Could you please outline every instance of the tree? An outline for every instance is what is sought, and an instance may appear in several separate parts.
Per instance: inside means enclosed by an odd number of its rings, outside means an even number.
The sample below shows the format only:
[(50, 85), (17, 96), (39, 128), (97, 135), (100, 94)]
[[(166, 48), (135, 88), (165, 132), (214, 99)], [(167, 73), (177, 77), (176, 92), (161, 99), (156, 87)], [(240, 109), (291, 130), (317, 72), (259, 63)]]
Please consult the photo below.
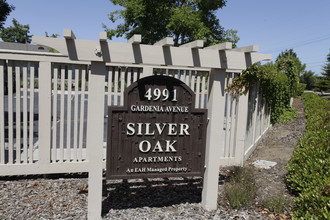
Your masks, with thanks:
[(11, 12), (11, 11), (15, 9), (16, 8), (12, 5), (10, 5), (5, 1), (7, 0), (0, 0), (0, 30), (2, 29), (5, 22), (8, 16)]
[(287, 83), (289, 86), (289, 93), (290, 97), (297, 97), (299, 78), (298, 69), (296, 63), (296, 59), (295, 59), (291, 57), (290, 58), (286, 57), (278, 57), (276, 61), (277, 69), (279, 73), (284, 73), (287, 77)]
[(50, 35), (50, 34), (47, 33), (49, 32), (45, 32), (45, 37), (53, 38), (57, 38), (61, 36), (58, 34), (54, 34), (54, 33)]
[(289, 50), (282, 51), (279, 55), (276, 60), (277, 63), (279, 59), (283, 58), (287, 58), (292, 59), (294, 63), (296, 68), (297, 68), (298, 73), (299, 77), (305, 70), (306, 66), (306, 64), (302, 64), (302, 63), (295, 52), (294, 53), (293, 49), (289, 49)]
[(12, 20), (13, 26), (7, 27), (8, 28), (3, 28), (0, 33), (0, 37), (3, 41), (8, 42), (26, 43), (30, 43), (32, 35), (29, 35), (29, 25), (22, 25), (15, 19)]
[(330, 81), (330, 52), (327, 56), (327, 60), (325, 64), (322, 68), (323, 72), (321, 74), (325, 77), (327, 77)]
[(300, 83), (302, 83), (306, 84), (306, 89), (308, 90), (312, 90), (314, 88), (316, 81), (316, 77), (314, 72), (310, 70), (309, 71), (305, 71), (301, 74), (299, 78), (300, 78)]
[(318, 77), (318, 79), (316, 83), (316, 87), (321, 91), (330, 91), (330, 52), (327, 56), (327, 60), (325, 64), (322, 69), (324, 71), (320, 74), (322, 74), (322, 76)]
[(174, 37), (174, 45), (180, 45), (194, 40), (201, 39), (205, 39), (205, 46), (227, 41), (231, 41), (235, 45), (239, 39), (236, 34), (237, 32), (233, 30), (226, 30), (220, 25), (220, 21), (216, 17), (215, 12), (225, 6), (226, 0), (156, 0), (111, 0), (113, 4), (122, 6), (125, 9), (113, 11), (109, 14), (109, 18), (112, 22), (116, 22), (120, 17), (125, 21), (121, 24), (117, 25), (116, 29), (110, 29), (104, 25), (110, 39), (115, 36), (120, 37), (124, 36), (128, 39), (135, 34), (142, 34), (142, 43), (152, 44), (166, 37)]

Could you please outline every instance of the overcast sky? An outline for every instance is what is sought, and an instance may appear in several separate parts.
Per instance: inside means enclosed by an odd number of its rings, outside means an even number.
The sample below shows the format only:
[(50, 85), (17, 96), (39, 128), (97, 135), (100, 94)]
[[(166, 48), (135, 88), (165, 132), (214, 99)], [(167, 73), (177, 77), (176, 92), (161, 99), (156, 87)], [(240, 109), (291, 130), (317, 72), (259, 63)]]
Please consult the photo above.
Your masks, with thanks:
[[(263, 53), (272, 54), (274, 61), (281, 51), (293, 48), (302, 62), (307, 64), (307, 70), (311, 70), (318, 74), (322, 71), (321, 68), (325, 64), (327, 55), (330, 51), (330, 0), (322, 0), (311, 1), (303, 0), (228, 0), (227, 6), (217, 12), (221, 25), (228, 29), (234, 29), (238, 31), (238, 35), (241, 39), (237, 46), (259, 45), (260, 48), (259, 53)], [(99, 32), (104, 31), (102, 24), (105, 24), (110, 27), (115, 27), (107, 18), (108, 13), (117, 9), (109, 0), (58, 0), (54, 1), (46, 0), (7, 0), (8, 4), (13, 4), (16, 8), (7, 20), (5, 27), (11, 25), (11, 21), (14, 17), (22, 24), (30, 24), (30, 34), (37, 36), (45, 36), (45, 32), (63, 35), (63, 29), (67, 28), (72, 29), (77, 38), (87, 40), (98, 40), (99, 36)], [(115, 39), (114, 42), (126, 42), (126, 39)]]

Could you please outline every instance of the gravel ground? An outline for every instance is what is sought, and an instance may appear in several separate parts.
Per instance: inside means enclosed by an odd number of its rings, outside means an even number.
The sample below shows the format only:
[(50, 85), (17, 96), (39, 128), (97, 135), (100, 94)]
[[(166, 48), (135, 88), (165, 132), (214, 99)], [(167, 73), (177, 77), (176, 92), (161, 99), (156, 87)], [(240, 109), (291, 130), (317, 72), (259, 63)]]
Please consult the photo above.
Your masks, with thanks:
[[(254, 205), (245, 209), (237, 210), (232, 210), (222, 203), (216, 211), (205, 211), (201, 207), (202, 178), (180, 178), (137, 180), (122, 181), (118, 180), (104, 181), (103, 192), (103, 204), (102, 215), (103, 219), (194, 219), (211, 220), (234, 219), (244, 220), (253, 219), (291, 219), (288, 214), (273, 214), (260, 208), (258, 199), (282, 192), (284, 196), (290, 197), (284, 185), (285, 167), (291, 155), (297, 140), (304, 131), (304, 120), (302, 106), (302, 102), (298, 100), (295, 104), (300, 113), (300, 117), (288, 125), (280, 124), (273, 126), (260, 143), (255, 152), (245, 164), (250, 167), (252, 162), (258, 159), (263, 159), (277, 162), (276, 166), (268, 170), (262, 169), (255, 169), (257, 176), (256, 180), (259, 191), (258, 197)], [(74, 175), (27, 176), (23, 177), (0, 177), (0, 220), (43, 219), (87, 219), (87, 199), (88, 191), (86, 174)], [(223, 186), (224, 180), (220, 174), (219, 197), (223, 197)]]
[[(231, 210), (224, 207), (220, 207), (215, 211), (206, 211), (201, 208), (201, 204), (202, 178), (170, 178), (168, 179), (155, 179), (141, 180), (119, 181), (108, 181), (104, 183), (103, 198), (103, 219), (158, 219), (210, 219), (214, 220), (223, 219), (268, 219), (262, 213), (257, 210), (252, 209), (242, 210)], [(18, 220), (23, 219), (87, 219), (87, 197), (88, 193), (86, 177), (72, 178), (69, 174), (68, 176), (51, 178), (39, 177), (28, 177), (12, 178), (8, 180), (4, 179), (0, 180), (0, 219), (14, 219)]]

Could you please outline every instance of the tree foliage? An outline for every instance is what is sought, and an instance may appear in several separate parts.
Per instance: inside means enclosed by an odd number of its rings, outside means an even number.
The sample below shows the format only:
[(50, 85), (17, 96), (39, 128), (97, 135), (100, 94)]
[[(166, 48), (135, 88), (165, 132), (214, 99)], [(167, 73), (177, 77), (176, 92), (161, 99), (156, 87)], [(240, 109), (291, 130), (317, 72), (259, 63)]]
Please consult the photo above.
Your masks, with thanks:
[(9, 5), (6, 0), (0, 0), (0, 30), (2, 29), (5, 22), (8, 16), (11, 12), (11, 11), (15, 9), (16, 8), (12, 5)]
[(310, 70), (309, 71), (305, 71), (301, 74), (299, 78), (300, 78), (300, 83), (302, 83), (306, 84), (306, 89), (308, 90), (312, 90), (314, 88), (316, 81), (316, 77), (314, 72)]
[(57, 38), (61, 36), (58, 34), (53, 34), (55, 33), (51, 34), (47, 33), (49, 32), (45, 32), (45, 37), (53, 38)]
[(29, 25), (22, 25), (15, 19), (12, 20), (13, 25), (6, 28), (3, 28), (0, 33), (0, 37), (3, 41), (7, 42), (26, 43), (30, 43), (32, 35), (29, 35)]
[(227, 0), (160, 0), (156, 1), (150, 0), (111, 0), (113, 4), (122, 6), (125, 9), (113, 11), (109, 14), (109, 18), (112, 22), (116, 22), (119, 18), (125, 21), (121, 24), (117, 25), (116, 29), (110, 29), (104, 26), (110, 39), (115, 36), (118, 37), (124, 36), (128, 39), (135, 34), (142, 34), (142, 43), (152, 44), (166, 37), (173, 37), (175, 45), (180, 45), (194, 40), (201, 39), (205, 39), (205, 45), (209, 45), (227, 41), (231, 41), (234, 45), (239, 39), (235, 30), (226, 30), (220, 25), (220, 21), (215, 14), (216, 10), (223, 8)]
[(296, 61), (297, 61), (297, 59), (290, 57), (291, 58), (281, 57), (283, 58), (278, 58), (276, 62), (278, 71), (281, 73), (283, 73), (287, 76), (288, 80), (287, 82), (288, 84), (289, 94), (287, 94), (291, 97), (296, 97), (297, 95), (299, 79), (299, 69), (298, 71), (299, 66)]
[(279, 59), (285, 58), (289, 59), (293, 61), (296, 68), (299, 76), (305, 71), (306, 65), (301, 62), (297, 55), (293, 50), (294, 49), (287, 49), (289, 50), (282, 51), (279, 55), (276, 60), (277, 63)]
[(322, 69), (323, 70), (322, 74), (323, 76), (328, 78), (329, 80), (330, 78), (330, 52), (327, 56), (327, 60), (325, 64)]
[(326, 91), (326, 92), (330, 91), (330, 52), (327, 56), (327, 60), (325, 64), (322, 69), (323, 70), (322, 75), (321, 77), (318, 77), (318, 79), (316, 83), (316, 87), (321, 91)]

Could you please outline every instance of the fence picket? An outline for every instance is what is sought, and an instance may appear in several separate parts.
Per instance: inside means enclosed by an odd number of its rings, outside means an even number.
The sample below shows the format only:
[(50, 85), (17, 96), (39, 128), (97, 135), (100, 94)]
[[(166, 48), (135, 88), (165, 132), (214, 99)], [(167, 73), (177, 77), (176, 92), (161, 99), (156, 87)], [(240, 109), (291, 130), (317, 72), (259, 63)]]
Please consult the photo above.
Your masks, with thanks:
[(206, 87), (205, 88), (206, 80), (206, 75), (204, 74), (202, 74), (202, 78), (201, 82), (202, 80), (201, 87), (201, 95), (200, 108), (206, 108), (205, 103), (205, 94), (207, 94)]
[(51, 159), (52, 157), (52, 162), (55, 163), (57, 159), (57, 118), (58, 98), (57, 100), (58, 94), (58, 85), (59, 67), (58, 65), (55, 65), (53, 72), (54, 76), (53, 77), (53, 112), (52, 131), (52, 154)]
[(139, 72), (137, 68), (136, 68), (133, 74), (134, 74), (133, 77), (133, 82), (137, 81), (140, 77), (139, 76)]
[(20, 67), (18, 63), (16, 63), (15, 68), (16, 86), (16, 127), (16, 163), (20, 163), (21, 161), (21, 154), (20, 150), (21, 146), (21, 108), (21, 104), (20, 102), (21, 98), (20, 73)]
[(77, 159), (77, 155), (78, 137), (78, 104), (79, 80), (79, 75), (81, 67), (82, 66), (79, 66), (74, 68), (74, 85), (75, 89), (74, 94), (74, 128), (73, 133), (74, 131), (73, 138), (73, 157), (73, 161), (76, 161)]
[(190, 85), (189, 85), (191, 89), (195, 92), (195, 87), (194, 89), (195, 85), (195, 72), (197, 71), (190, 70)]
[[(225, 103), (224, 120), (224, 139), (225, 137), (224, 144), (223, 155), (225, 158), (229, 157), (229, 150), (230, 125), (230, 118), (229, 114), (231, 105), (229, 94), (228, 92), (225, 92)], [(227, 76), (225, 78), (225, 86), (227, 87), (230, 81), (229, 74), (227, 74)]]
[(131, 84), (131, 77), (133, 72), (135, 68), (129, 68), (127, 72), (127, 86), (128, 88)]
[(107, 70), (108, 78), (107, 76), (108, 80), (107, 85), (108, 89), (107, 93), (108, 98), (107, 100), (108, 106), (112, 105), (112, 94), (113, 84), (112, 86), (113, 78), (113, 67), (109, 67)]
[(189, 73), (191, 71), (187, 70), (184, 70), (184, 74), (185, 80), (184, 81), (186, 85), (189, 85), (190, 76)]
[(233, 133), (233, 141), (232, 139), (233, 144), (232, 155), (233, 157), (237, 157), (237, 132), (238, 128), (237, 126), (238, 122), (237, 118), (238, 112), (238, 99), (235, 98), (234, 100), (234, 104), (233, 119), (234, 117), (233, 126), (234, 126)]
[(60, 109), (60, 143), (59, 162), (63, 162), (64, 158), (64, 123), (65, 117), (64, 113), (65, 107), (64, 109), (65, 93), (65, 67), (63, 66), (61, 66), (61, 92)]
[(28, 148), (28, 105), (27, 98), (28, 100), (27, 81), (27, 68), (25, 63), (23, 66), (22, 64), (23, 74), (23, 97), (23, 141), (24, 163), (28, 163), (30, 159), (29, 156), (31, 156), (27, 153), (29, 153)]
[(200, 97), (201, 93), (200, 88), (201, 84), (200, 86), (201, 82), (200, 73), (198, 72), (196, 72), (196, 78), (197, 76), (196, 84), (195, 99), (195, 108), (200, 108)]
[(230, 129), (229, 134), (230, 132), (229, 147), (228, 157), (235, 157), (235, 146), (234, 142), (235, 138), (235, 119), (236, 105), (236, 101), (230, 93), (230, 101), (231, 105), (230, 110)]
[(179, 79), (183, 82), (185, 81), (184, 70), (179, 70), (180, 74), (180, 75)]
[(120, 75), (120, 101), (119, 105), (122, 106), (123, 104), (124, 96), (125, 80), (125, 74), (127, 73), (127, 69), (124, 70), (126, 71), (121, 70)]
[(80, 70), (81, 74), (81, 90), (80, 113), (80, 117), (79, 134), (79, 138), (78, 157), (78, 161), (82, 161), (82, 150), (83, 146), (84, 128), (84, 122), (85, 104), (85, 95), (86, 77), (86, 68), (82, 68), (84, 69)]
[(67, 94), (67, 103), (66, 116), (67, 114), (66, 123), (66, 133), (67, 131), (66, 140), (66, 151), (67, 149), (66, 156), (66, 161), (70, 161), (71, 157), (71, 104), (72, 86), (72, 66), (69, 66), (68, 69), (68, 80), (67, 85), (68, 83), (67, 89), (68, 87)]
[(114, 78), (114, 93), (113, 98), (114, 96), (114, 102), (113, 102), (116, 107), (118, 104), (118, 87), (120, 70), (116, 67), (114, 71), (113, 80)]
[(30, 90), (29, 94), (30, 100), (30, 108), (29, 127), (29, 147), (30, 163), (33, 163), (34, 157), (33, 159), (34, 141), (33, 143), (34, 135), (34, 78), (35, 71), (34, 73), (34, 66), (33, 62), (32, 65), (30, 62)]
[(14, 63), (10, 62), (8, 64), (8, 84), (7, 88), (8, 92), (8, 135), (9, 133), (8, 142), (8, 163), (11, 164), (13, 163), (13, 145), (14, 141), (13, 130), (13, 64)]
[(5, 62), (4, 60), (0, 60), (0, 164), (4, 164), (5, 162), (5, 125), (4, 116), (5, 112), (4, 99), (4, 87), (5, 71)]

